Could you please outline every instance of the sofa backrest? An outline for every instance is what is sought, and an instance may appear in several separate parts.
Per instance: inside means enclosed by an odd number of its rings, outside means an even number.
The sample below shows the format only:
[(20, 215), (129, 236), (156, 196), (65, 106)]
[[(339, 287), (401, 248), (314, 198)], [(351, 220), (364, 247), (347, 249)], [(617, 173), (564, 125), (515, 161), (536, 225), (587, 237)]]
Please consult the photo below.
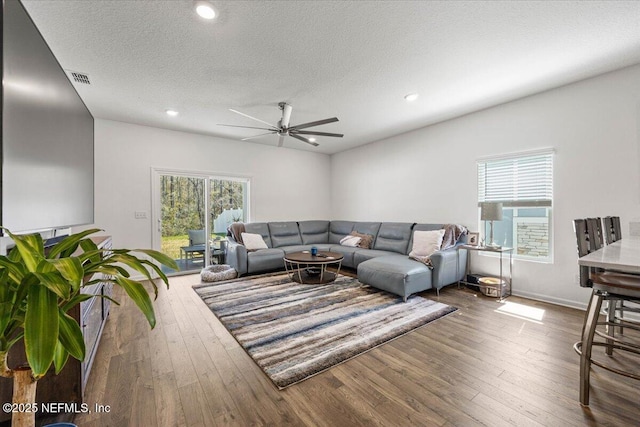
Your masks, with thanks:
[(372, 249), (389, 251), (406, 254), (414, 223), (383, 222), (380, 227), (374, 244)]
[[(340, 240), (353, 231), (364, 234), (372, 235), (375, 239), (371, 249), (390, 251), (403, 254), (407, 254), (411, 251), (413, 242), (413, 231), (429, 231), (443, 228), (443, 224), (425, 224), (390, 222), (370, 222), (310, 220), (297, 222), (245, 223), (245, 231), (249, 233), (260, 234), (269, 248), (296, 245), (303, 245), (329, 243), (339, 244)], [(466, 242), (466, 236), (462, 236), (458, 243)]]
[(310, 244), (329, 243), (329, 221), (315, 220), (310, 220), (308, 221), (302, 221), (298, 222), (299, 230), (303, 245)]
[(329, 243), (339, 244), (340, 240), (345, 236), (350, 234), (353, 230), (355, 222), (351, 221), (331, 221), (330, 225), (329, 234)]
[(274, 248), (278, 247), (296, 245), (302, 245), (302, 240), (299, 232), (298, 223), (292, 221), (290, 222), (272, 222), (268, 223), (269, 230), (272, 244)]
[(245, 223), (245, 232), (250, 233), (256, 234), (260, 234), (265, 242), (269, 248), (273, 248), (270, 236), (269, 228), (267, 223)]

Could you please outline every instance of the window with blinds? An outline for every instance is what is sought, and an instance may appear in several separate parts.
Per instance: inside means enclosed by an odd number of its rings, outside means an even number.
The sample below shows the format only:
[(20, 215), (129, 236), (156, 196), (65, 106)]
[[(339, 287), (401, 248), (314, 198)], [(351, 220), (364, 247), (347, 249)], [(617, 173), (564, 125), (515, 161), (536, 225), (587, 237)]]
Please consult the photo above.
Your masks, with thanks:
[(504, 206), (551, 206), (553, 190), (553, 151), (534, 154), (484, 160), (478, 162), (478, 186), (479, 202), (502, 202)]
[[(483, 202), (501, 202), (503, 206), (503, 220), (494, 222), (494, 236), (497, 243), (514, 248), (514, 253), (517, 258), (548, 262), (552, 261), (551, 213), (553, 194), (553, 149), (505, 156), (481, 159), (477, 162), (478, 180), (478, 206)], [(481, 228), (484, 227), (486, 236), (487, 224), (481, 223)]]

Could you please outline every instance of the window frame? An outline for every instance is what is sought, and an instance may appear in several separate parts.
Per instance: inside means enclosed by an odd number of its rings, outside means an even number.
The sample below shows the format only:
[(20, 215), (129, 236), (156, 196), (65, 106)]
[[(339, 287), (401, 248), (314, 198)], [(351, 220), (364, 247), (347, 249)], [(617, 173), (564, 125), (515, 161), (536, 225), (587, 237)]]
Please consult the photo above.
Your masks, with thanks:
[[(480, 207), (482, 202), (503, 202), (503, 211), (510, 208), (516, 213), (519, 209), (536, 208), (545, 208), (546, 212), (548, 236), (548, 255), (544, 257), (532, 256), (517, 253), (517, 235), (516, 231), (511, 232), (514, 259), (539, 263), (553, 263), (554, 256), (553, 219), (553, 194), (554, 172), (555, 150), (551, 148), (537, 150), (518, 152), (495, 156), (480, 157), (476, 162), (477, 169), (478, 201), (478, 229), (483, 230), (483, 237), (486, 239), (489, 222), (480, 220)], [(508, 172), (511, 163), (511, 168), (517, 172), (519, 168), (525, 172), (521, 181), (514, 173)], [(493, 183), (489, 181), (491, 172), (486, 166), (494, 162), (494, 170)], [(542, 171), (531, 171), (531, 165), (536, 163), (546, 169)], [(532, 188), (530, 184), (539, 178), (542, 182), (541, 188)], [(487, 195), (487, 186), (498, 185), (498, 188)], [(481, 256), (496, 256), (490, 252), (481, 252)], [(542, 159), (536, 162), (536, 157)], [(484, 182), (480, 181), (484, 178)]]

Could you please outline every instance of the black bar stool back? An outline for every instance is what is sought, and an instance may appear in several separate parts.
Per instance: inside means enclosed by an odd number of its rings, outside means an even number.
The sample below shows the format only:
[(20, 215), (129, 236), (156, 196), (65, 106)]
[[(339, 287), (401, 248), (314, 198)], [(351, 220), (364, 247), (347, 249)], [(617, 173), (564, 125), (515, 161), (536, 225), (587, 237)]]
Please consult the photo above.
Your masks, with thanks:
[(614, 217), (608, 216), (603, 219), (605, 236), (606, 240), (606, 244), (610, 244), (616, 241), (621, 239), (621, 233), (620, 218), (617, 216)]

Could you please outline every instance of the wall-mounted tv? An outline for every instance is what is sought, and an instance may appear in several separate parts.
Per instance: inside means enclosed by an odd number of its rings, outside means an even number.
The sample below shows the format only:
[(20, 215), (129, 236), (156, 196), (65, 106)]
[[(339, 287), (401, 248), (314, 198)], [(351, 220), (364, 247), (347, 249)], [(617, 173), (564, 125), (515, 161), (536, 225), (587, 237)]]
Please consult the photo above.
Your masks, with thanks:
[(0, 202), (1, 224), (14, 232), (39, 231), (94, 223), (94, 119), (19, 0), (3, 0), (2, 27), (2, 122), (0, 152), (2, 181)]

